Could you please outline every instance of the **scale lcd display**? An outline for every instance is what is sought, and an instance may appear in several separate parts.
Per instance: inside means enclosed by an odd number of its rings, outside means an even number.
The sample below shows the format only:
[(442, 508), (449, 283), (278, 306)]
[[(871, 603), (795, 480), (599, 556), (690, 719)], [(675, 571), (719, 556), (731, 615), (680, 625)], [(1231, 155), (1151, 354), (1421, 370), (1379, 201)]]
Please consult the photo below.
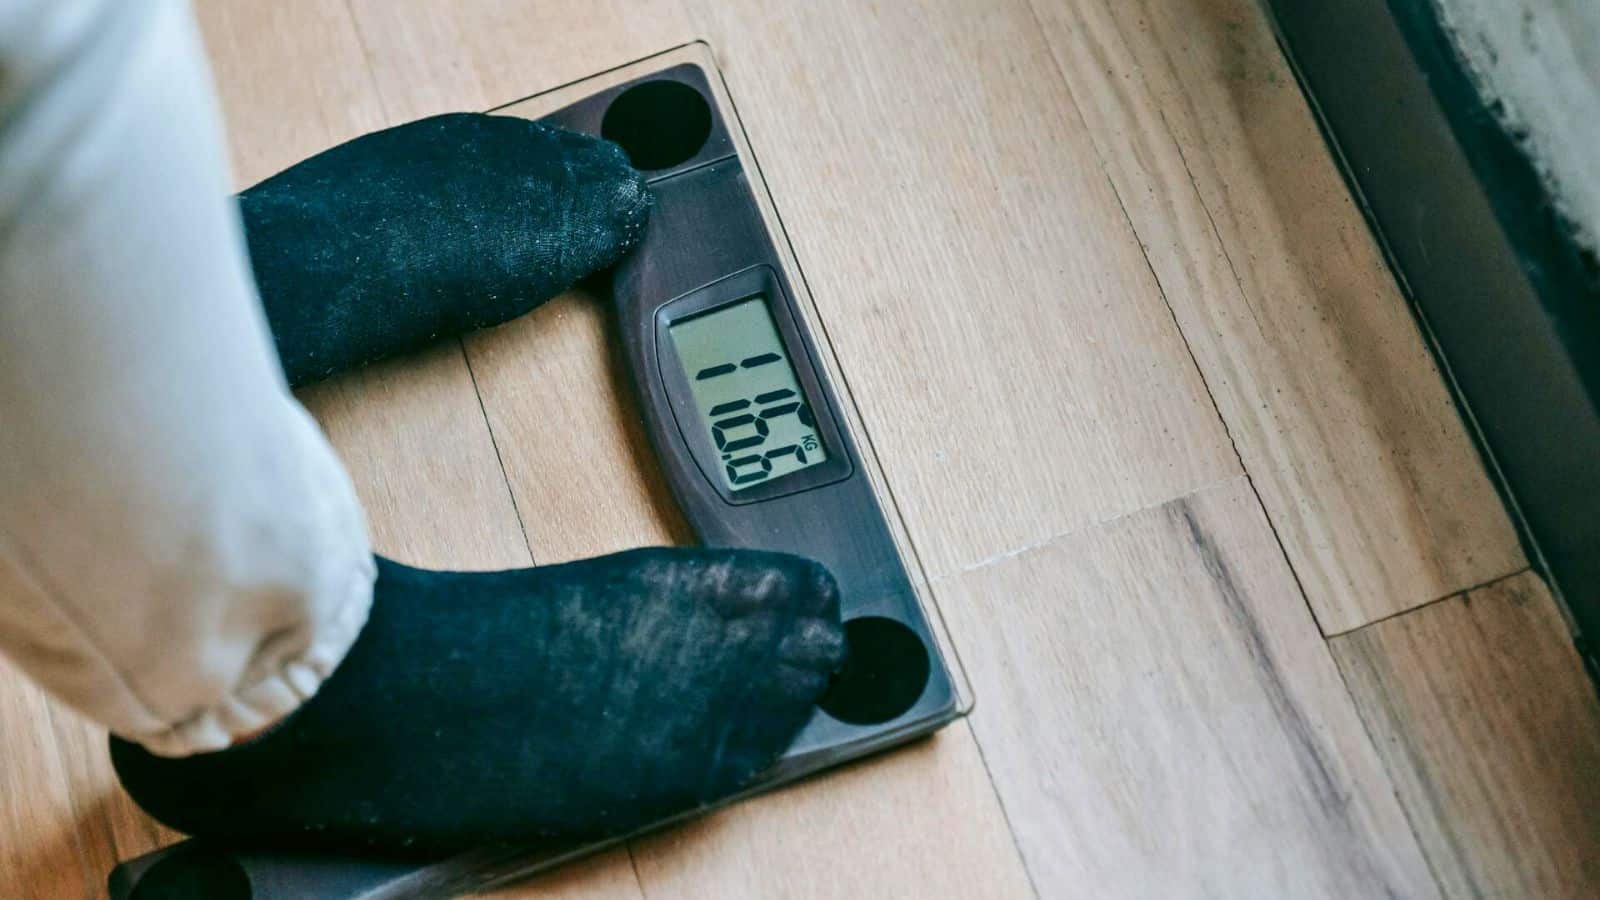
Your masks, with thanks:
[(700, 418), (720, 457), (722, 479), (730, 491), (739, 491), (821, 463), (828, 457), (818, 436), (815, 420), (763, 295), (757, 295), (670, 326), (668, 332), (689, 383)]

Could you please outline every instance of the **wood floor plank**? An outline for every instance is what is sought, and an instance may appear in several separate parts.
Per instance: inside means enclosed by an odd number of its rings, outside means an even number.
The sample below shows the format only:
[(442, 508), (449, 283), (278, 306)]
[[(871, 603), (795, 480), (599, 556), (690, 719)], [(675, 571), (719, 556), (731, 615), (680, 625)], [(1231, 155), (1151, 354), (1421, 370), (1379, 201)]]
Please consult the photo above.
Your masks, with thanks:
[(87, 879), (93, 887), (92, 896), (100, 897), (108, 874), (117, 863), (179, 840), (182, 836), (149, 818), (116, 783), (109, 766), (106, 730), (53, 702), (47, 709), (53, 732), (58, 736), (57, 747), (66, 774), (79, 836), (79, 857)]
[(627, 849), (618, 849), (569, 863), (554, 871), (493, 891), (472, 895), (485, 900), (605, 900), (643, 897), (640, 885), (631, 864)]
[(686, 0), (696, 30), (714, 46), (833, 342), (930, 574), (946, 574), (1070, 530), (1192, 491), (1239, 472), (1237, 461), (1096, 155), (1025, 0), (867, 4), (838, 0), (798, 4)]
[(403, 4), (382, 0), (351, 0), (352, 10), (369, 50), (372, 68), (388, 110), (399, 122), (450, 111), (483, 110), (610, 68), (693, 39), (676, 0), (598, 0), (531, 3), (526, 0), (412, 0)]
[[(371, 367), (302, 391), (299, 397), (316, 416), (349, 470), (366, 510), (376, 549), (415, 564), (459, 568), (501, 568), (528, 564), (529, 556), (461, 347), (451, 340), (397, 362)], [(227, 121), (240, 187), (337, 143), (388, 124), (351, 15), (342, 0), (298, 0), (283, 5), (214, 0), (197, 8)]]
[[(378, 550), (418, 564), (471, 569), (528, 565), (530, 558), (461, 349), (453, 341), (395, 363), (377, 366), (302, 393), (352, 473)], [(324, 147), (386, 124), (353, 25), (342, 2), (299, 0), (287, 4), (205, 3), (198, 10), (228, 123), (238, 185), (248, 184)], [(177, 838), (144, 816), (117, 786), (105, 755), (104, 732), (61, 709), (50, 709), (31, 687), (8, 682), (0, 692), (6, 754), (0, 777), (28, 777), (33, 794), (27, 805), (11, 811), (3, 825), (22, 821), (27, 840), (0, 840), (7, 851), (0, 896), (99, 896), (111, 864)], [(537, 883), (538, 896), (567, 893), (632, 898), (640, 896), (625, 854), (609, 854), (583, 867)], [(25, 867), (19, 876), (10, 869), (12, 859)], [(27, 746), (39, 749), (39, 758), (19, 751)]]
[(1258, 4), (1245, 0), (1077, 0), (1036, 3), (1035, 8), (1109, 175), (1129, 215), (1325, 633), (1337, 633), (1524, 567), (1519, 545), (1400, 292), (1338, 172)]
[[(492, 429), (500, 436), (506, 471), (531, 543), (542, 562), (553, 562), (643, 545), (681, 543), (689, 537), (655, 469), (609, 338), (608, 312), (598, 299), (576, 290), (553, 301), (539, 313), (467, 338), (465, 342)], [(460, 3), (438, 0), (400, 4), (354, 0), (351, 6), (385, 104), (400, 121), (454, 110), (484, 110), (692, 39), (687, 22), (675, 0), (531, 3), (501, 0)]]
[[(813, 780), (798, 788), (748, 802), (713, 819), (633, 847), (642, 886), (652, 896), (854, 896), (961, 896), (951, 886), (970, 884), (968, 872), (987, 871), (992, 892), (966, 896), (1014, 896), (1023, 880), (1001, 812), (964, 728), (941, 740), (942, 753), (899, 753), (871, 765), (870, 773)], [(577, 558), (643, 544), (684, 543), (690, 537), (661, 481), (626, 388), (606, 343), (604, 314), (594, 299), (574, 292), (516, 324), (475, 337), (471, 343), (480, 386), (535, 550), (543, 560)], [(903, 866), (884, 867), (882, 859), (898, 859)]]
[(611, 334), (613, 324), (601, 299), (573, 290), (532, 315), (467, 339), (490, 424), (500, 441), (507, 474), (532, 545), (542, 563), (557, 562), (642, 546), (684, 544), (693, 540), (662, 478), (631, 394), (631, 384)]
[[(634, 851), (645, 893), (715, 897), (806, 896), (815, 888), (828, 896), (952, 896), (956, 886), (970, 886), (982, 897), (1026, 894), (1023, 872), (968, 731), (956, 728), (926, 749), (912, 750), (744, 804), (710, 819), (635, 846)], [(468, 355), (535, 553), (541, 561), (587, 556), (640, 544), (683, 542), (689, 537), (654, 466), (627, 383), (612, 350), (607, 313), (596, 299), (574, 291), (517, 322), (468, 338)], [(690, 34), (682, 21), (642, 38), (619, 19), (608, 25), (595, 19), (611, 7), (548, 3), (536, 15), (555, 23), (563, 20), (554, 7), (570, 6), (573, 17), (588, 23), (570, 43), (559, 30), (532, 27), (527, 17), (499, 25), (527, 39), (514, 44), (528, 57), (504, 70), (492, 66), (446, 90), (450, 76), (418, 88), (409, 73), (439, 64), (428, 59), (495, 58), (505, 39), (466, 26), (486, 10), (532, 14), (529, 7), (487, 4), (444, 16), (440, 7), (357, 3), (356, 12), (379, 78), (389, 107), (423, 112), (480, 108), (672, 45)], [(585, 34), (610, 35), (615, 45), (586, 45)], [(428, 34), (426, 53), (407, 35)]]
[(1436, 874), (1450, 897), (1592, 898), (1600, 894), (1600, 705), (1550, 593), (1535, 574), (1524, 573), (1333, 639), (1331, 645)]
[(351, 15), (342, 0), (287, 0), (266, 4), (242, 0), (203, 0), (195, 6), (226, 119), (229, 144), (237, 186), (247, 186), (332, 145), (390, 124), (379, 102)]
[[(663, 3), (646, 8), (659, 44), (642, 37), (634, 19), (601, 4), (558, 14), (559, 4), (386, 4), (357, 0), (355, 11), (389, 107), (417, 115), (492, 104), (696, 35), (712, 36), (764, 162), (789, 174), (791, 190), (774, 183), (782, 208), (801, 210), (790, 222), (816, 223), (796, 238), (817, 292), (874, 436), (891, 443), (884, 465), (925, 527), (914, 527), (934, 572), (950, 570), (1231, 475), (1238, 469), (1192, 370), (1168, 364), (1187, 355), (1110, 190), (1093, 172), (1093, 150), (1059, 89), (1036, 96), (1053, 64), (1020, 3), (996, 15), (949, 3), (925, 16), (941, 26), (926, 30), (915, 13), (815, 5), (718, 4), (695, 10), (691, 30)], [(892, 138), (879, 148), (857, 123), (880, 118)], [(1041, 136), (991, 127), (1007, 117), (1039, 124)], [(1008, 72), (997, 84), (964, 85), (974, 71)], [(933, 31), (929, 46), (905, 46), (902, 35)], [(1077, 229), (1076, 221), (1109, 219), (1115, 228)], [(931, 82), (911, 98), (897, 95), (903, 85)], [(577, 22), (572, 39), (551, 24)], [(594, 45), (609, 33), (617, 49)], [(881, 19), (863, 30), (863, 12)], [(808, 237), (821, 261), (811, 265)]]
[[(376, 550), (413, 564), (450, 569), (494, 569), (527, 566), (533, 561), (460, 343), (449, 341), (399, 360), (367, 368), (301, 392), (301, 398), (318, 419), (349, 470), (364, 505)], [(302, 0), (291, 10), (271, 4), (236, 3), (213, 6), (201, 12), (240, 165), (240, 182), (247, 183), (337, 142), (398, 121), (384, 107), (349, 9), (343, 2)], [(626, 852), (616, 851), (522, 887), (517, 896), (640, 897)]]
[[(976, 718), (930, 741), (744, 804), (643, 842), (616, 852), (496, 896), (1026, 896), (1031, 878), (1043, 895), (1430, 896), (1434, 883), (1359, 720), (1187, 354), (1192, 348), (1324, 623), (1333, 631), (1518, 566), (1413, 331), (1397, 331), (1396, 296), (1300, 108), (1261, 74), (1282, 77), (1250, 15), (1230, 29), (1238, 2), (1188, 0), (1163, 9), (1076, 1), (1034, 13), (1025, 0), (864, 5), (835, 0), (778, 7), (749, 0), (383, 3), (379, 0), (211, 1), (199, 10), (219, 78), (241, 185), (354, 134), (437, 111), (484, 108), (703, 35), (715, 45), (862, 411), (955, 627), (982, 701)], [(424, 565), (494, 568), (561, 559), (688, 537), (651, 465), (595, 300), (573, 292), (521, 322), (306, 391), (305, 397), (350, 467), (381, 550)], [(1369, 721), (1429, 725), (1395, 766), (1408, 807), (1434, 809), (1422, 843), (1450, 885), (1590, 884), (1576, 852), (1552, 836), (1595, 826), (1561, 804), (1524, 810), (1514, 793), (1564, 735), (1551, 723), (1594, 719), (1593, 698), (1496, 696), (1483, 711), (1437, 695), (1436, 672), (1466, 665), (1543, 684), (1559, 666), (1543, 619), (1513, 623), (1543, 635), (1530, 674), (1443, 656), (1403, 667), (1423, 638), (1388, 630), (1444, 603), (1335, 641)], [(0, 897), (97, 895), (109, 860), (165, 837), (113, 787), (100, 736), (0, 671)], [(1514, 823), (1496, 853), (1533, 833), (1538, 859), (1526, 872), (1478, 871), (1449, 825), (1458, 809)], [(1596, 800), (1564, 781), (1593, 767), (1593, 745), (1581, 744), (1530, 796), (1568, 787), (1579, 810)], [(1458, 774), (1459, 746), (1513, 753), (1504, 770)]]
[(704, 820), (641, 842), (635, 851), (641, 879), (651, 898), (695, 900), (706, 897), (826, 900), (860, 898), (1023, 898), (1032, 892), (981, 759), (965, 722), (956, 724), (934, 738), (736, 806)]
[[(740, 897), (823, 896), (1022, 896), (1026, 882), (998, 804), (968, 731), (959, 727), (936, 741), (937, 752), (911, 750), (740, 805), (707, 820), (634, 845), (632, 852), (644, 892), (651, 896)], [(595, 299), (574, 291), (516, 323), (469, 339), (474, 368), (535, 553), (544, 561), (590, 556), (638, 544), (682, 543), (690, 538), (657, 472), (622, 373), (614, 370), (604, 312)]]
[(376, 551), (414, 565), (459, 570), (490, 570), (528, 566), (532, 560), (460, 345), (452, 341), (300, 391), (299, 397), (318, 420), (350, 473), (364, 507)]
[[(236, 184), (245, 185), (326, 146), (384, 124), (347, 11), (336, 0), (295, 0), (284, 4), (204, 3), (196, 10), (214, 69), (229, 130)], [(146, 817), (118, 786), (106, 755), (104, 730), (40, 698), (27, 722), (17, 725), (32, 732), (32, 738), (7, 733), (3, 740), (9, 751), (14, 741), (48, 742), (53, 758), (49, 766), (6, 755), (4, 768), (47, 783), (59, 768), (66, 790), (74, 841), (55, 840), (45, 828), (29, 838), (30, 845), (55, 848), (53, 863), (39, 865), (37, 872), (83, 872), (88, 896), (102, 896), (107, 873), (115, 862), (168, 843), (179, 837)], [(341, 450), (347, 455), (375, 455), (377, 446), (346, 440)], [(478, 430), (486, 443), (488, 431), (479, 417)], [(346, 431), (354, 429), (354, 416), (342, 422)], [(510, 506), (501, 480), (500, 503)], [(376, 530), (383, 532), (382, 516), (374, 516)], [(70, 892), (44, 892), (43, 896), (71, 896)], [(364, 495), (371, 495), (370, 484), (358, 484)], [(466, 399), (475, 407), (477, 398), (469, 391)], [(18, 896), (0, 888), (0, 896)], [(464, 366), (456, 349), (457, 367)]]
[[(22, 900), (56, 900), (60, 898), (90, 898), (98, 895), (105, 873), (92, 874), (85, 860), (70, 779), (51, 719), (51, 701), (18, 670), (0, 658), (0, 780), (0, 896)], [(4, 586), (5, 571), (0, 568), (0, 587)]]
[(978, 706), (972, 722), (1035, 883), (1044, 896), (1167, 897), (1428, 897), (1436, 889), (1384, 772), (1247, 481), (1240, 479), (1073, 535), (937, 584), (954, 631), (961, 636)]

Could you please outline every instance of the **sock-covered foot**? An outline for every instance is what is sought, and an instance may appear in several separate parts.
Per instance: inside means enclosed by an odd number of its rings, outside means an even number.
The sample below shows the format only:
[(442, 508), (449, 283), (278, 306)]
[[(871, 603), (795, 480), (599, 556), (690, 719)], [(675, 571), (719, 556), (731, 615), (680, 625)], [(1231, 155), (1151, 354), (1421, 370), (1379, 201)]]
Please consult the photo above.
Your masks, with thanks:
[(238, 199), (262, 301), (290, 384), (298, 386), (423, 344), (436, 338), (501, 323), (524, 313), (588, 275), (617, 261), (641, 237), (651, 203), (646, 186), (617, 145), (519, 118), (450, 113), (359, 137), (304, 161), (243, 192)]
[(351, 652), (313, 698), (277, 727), (236, 748), (185, 758), (163, 758), (113, 738), (111, 757), (132, 798), (158, 819), (191, 834), (265, 842), (441, 851), (496, 841), (610, 836), (730, 794), (775, 761), (801, 726), (845, 655), (836, 588), (825, 568), (791, 556), (746, 551), (654, 549), (557, 566), (496, 573), (449, 573), (417, 570), (380, 559), (371, 617)]

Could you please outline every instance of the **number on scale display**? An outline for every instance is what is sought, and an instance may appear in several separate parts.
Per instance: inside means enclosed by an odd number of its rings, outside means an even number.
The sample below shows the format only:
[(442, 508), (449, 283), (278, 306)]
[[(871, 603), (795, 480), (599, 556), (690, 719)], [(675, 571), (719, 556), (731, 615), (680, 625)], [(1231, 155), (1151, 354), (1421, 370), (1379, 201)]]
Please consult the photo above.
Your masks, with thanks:
[(827, 457), (816, 431), (815, 421), (766, 304), (765, 296), (757, 296), (669, 327), (668, 332), (684, 368), (700, 417), (719, 455), (724, 483), (733, 492), (824, 462)]

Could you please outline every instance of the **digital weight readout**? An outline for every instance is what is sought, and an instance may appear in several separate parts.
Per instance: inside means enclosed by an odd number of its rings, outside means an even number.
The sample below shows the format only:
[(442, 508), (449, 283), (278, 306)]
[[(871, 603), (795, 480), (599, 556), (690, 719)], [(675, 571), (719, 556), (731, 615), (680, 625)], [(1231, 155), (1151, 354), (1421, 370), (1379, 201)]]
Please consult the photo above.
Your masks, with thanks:
[(702, 422), (720, 458), (722, 479), (730, 491), (738, 491), (826, 461), (827, 456), (816, 431), (814, 418), (763, 295), (759, 295), (668, 327), (668, 331), (687, 379)]

